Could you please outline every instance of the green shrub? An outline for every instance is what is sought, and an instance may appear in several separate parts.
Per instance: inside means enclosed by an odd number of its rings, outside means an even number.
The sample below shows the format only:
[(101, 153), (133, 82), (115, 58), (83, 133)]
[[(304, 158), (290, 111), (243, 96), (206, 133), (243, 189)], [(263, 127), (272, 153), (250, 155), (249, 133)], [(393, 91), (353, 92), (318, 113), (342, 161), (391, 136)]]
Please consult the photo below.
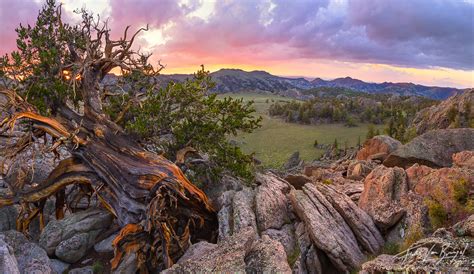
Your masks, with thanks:
[(398, 243), (392, 242), (386, 242), (383, 248), (382, 254), (383, 253), (384, 254), (394, 255), (399, 253), (400, 251), (400, 245)]
[(461, 205), (466, 205), (468, 201), (469, 195), (469, 183), (465, 178), (461, 178), (453, 183), (453, 198)]
[(446, 225), (448, 215), (445, 209), (438, 201), (429, 198), (425, 200), (425, 204), (427, 205), (428, 209), (428, 213), (430, 222), (434, 229), (442, 227)]
[(334, 182), (330, 179), (325, 179), (321, 182), (326, 185), (330, 185)]
[(300, 255), (300, 250), (297, 246), (288, 256), (287, 254), (287, 260), (290, 267), (293, 267)]
[(165, 145), (165, 156), (169, 159), (174, 160), (178, 151), (186, 147), (191, 146), (200, 152), (208, 155), (212, 165), (212, 175), (219, 176), (225, 171), (230, 171), (233, 175), (250, 180), (253, 178), (253, 156), (242, 152), (240, 148), (229, 143), (229, 137), (234, 137), (239, 133), (249, 133), (260, 127), (261, 117), (256, 117), (253, 101), (244, 102), (243, 99), (237, 99), (229, 97), (220, 98), (208, 91), (215, 85), (208, 72), (202, 67), (192, 78), (182, 82), (173, 82), (162, 88), (154, 82), (150, 82), (149, 76), (140, 72), (132, 72), (123, 77), (124, 84), (131, 85), (131, 94), (127, 95), (134, 99), (133, 91), (142, 90), (146, 91), (146, 100), (131, 104), (125, 115), (118, 115), (124, 107), (121, 98), (111, 98), (109, 103), (106, 107), (106, 112), (132, 135), (138, 136), (140, 140), (153, 143), (153, 137), (171, 134), (175, 140)]
[(103, 262), (97, 261), (93, 264), (92, 269), (94, 274), (100, 274), (104, 273), (104, 267), (102, 263)]

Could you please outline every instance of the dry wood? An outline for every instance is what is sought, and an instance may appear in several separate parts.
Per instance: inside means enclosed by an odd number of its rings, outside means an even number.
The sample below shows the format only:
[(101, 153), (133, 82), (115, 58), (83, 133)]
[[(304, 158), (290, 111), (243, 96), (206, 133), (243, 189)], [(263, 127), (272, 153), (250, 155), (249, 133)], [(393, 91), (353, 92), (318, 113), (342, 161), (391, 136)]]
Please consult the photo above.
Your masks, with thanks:
[(91, 195), (97, 195), (103, 206), (113, 214), (122, 228), (120, 235), (114, 240), (115, 256), (111, 266), (117, 267), (126, 254), (132, 252), (137, 253), (139, 271), (146, 272), (171, 266), (183, 253), (191, 243), (199, 239), (214, 241), (217, 224), (216, 215), (205, 194), (188, 180), (176, 165), (162, 156), (144, 150), (121, 132), (117, 130), (117, 126), (100, 114), (93, 115), (89, 112), (79, 115), (66, 107), (58, 109), (58, 116), (53, 118), (39, 115), (32, 106), (26, 103), (12, 91), (1, 91), (10, 102), (0, 110), (8, 116), (2, 123), (0, 129), (4, 131), (15, 127), (16, 122), (20, 120), (29, 120), (36, 135), (48, 134), (57, 140), (53, 149), (63, 144), (73, 157), (61, 161), (44, 182), (34, 182), (36, 186), (27, 189), (15, 188), (12, 194), (0, 196), (0, 207), (16, 203), (22, 205), (22, 213), (18, 221), (18, 229), (26, 231), (31, 221), (38, 215), (42, 221), (43, 207), (49, 197), (56, 196), (56, 214), (60, 219), (64, 214), (65, 187), (72, 184), (84, 184)]

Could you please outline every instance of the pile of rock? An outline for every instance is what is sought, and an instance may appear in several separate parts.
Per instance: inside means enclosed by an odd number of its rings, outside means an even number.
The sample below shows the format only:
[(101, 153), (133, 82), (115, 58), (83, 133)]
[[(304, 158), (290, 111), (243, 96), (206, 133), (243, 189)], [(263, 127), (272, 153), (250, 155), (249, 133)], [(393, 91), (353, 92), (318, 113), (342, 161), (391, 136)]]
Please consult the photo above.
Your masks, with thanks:
[(247, 271), (294, 272), (298, 273), (319, 272), (328, 270), (339, 271), (349, 271), (360, 266), (369, 254), (374, 254), (380, 250), (384, 242), (383, 238), (369, 215), (362, 210), (346, 195), (338, 191), (334, 186), (330, 186), (310, 180), (295, 186), (271, 173), (257, 175), (256, 181), (258, 185), (255, 189), (245, 187), (237, 191), (231, 190), (223, 193), (220, 200), (219, 221), (219, 240), (218, 244), (202, 243), (195, 244), (170, 271), (199, 272), (217, 271), (222, 272)]
[(105, 242), (100, 242), (104, 237), (111, 234), (112, 215), (103, 209), (93, 209), (67, 215), (65, 218), (59, 221), (51, 220), (41, 233), (39, 243), (28, 239), (21, 233), (15, 230), (3, 230), (0, 233), (0, 263), (0, 273), (62, 273), (72, 265), (78, 263), (84, 259), (91, 248), (96, 244), (100, 247), (95, 249), (98, 252), (109, 253), (111, 259), (112, 245), (111, 241)]
[[(282, 178), (270, 172), (257, 174), (254, 186), (248, 186), (227, 175), (220, 183), (203, 187), (218, 212), (219, 230), (217, 243), (195, 242), (173, 267), (165, 271), (169, 273), (210, 272), (344, 273), (359, 269), (370, 273), (379, 271), (433, 271), (436, 264), (445, 267), (472, 267), (472, 252), (460, 252), (464, 246), (472, 251), (472, 238), (474, 234), (473, 216), (448, 230), (439, 230), (430, 237), (418, 241), (403, 253), (396, 255), (382, 255), (364, 264), (370, 256), (379, 254), (386, 243), (401, 243), (409, 232), (409, 228), (418, 227), (428, 236), (432, 228), (425, 200), (441, 193), (447, 197), (454, 196), (453, 184), (459, 181), (467, 182), (472, 200), (474, 185), (474, 141), (474, 129), (447, 129), (436, 133), (429, 132), (404, 145), (387, 136), (378, 136), (366, 142), (355, 158), (341, 159), (330, 164), (317, 162), (303, 168), (297, 154), (290, 165), (291, 173)], [(76, 273), (91, 271), (92, 260), (87, 259), (91, 254), (105, 254), (112, 258), (112, 241), (116, 234), (112, 216), (97, 204), (97, 208), (71, 213), (61, 220), (55, 220), (52, 210), (48, 212), (47, 225), (39, 235), (30, 240), (14, 229), (19, 207), (11, 206), (0, 209), (0, 273), (61, 273), (65, 270), (79, 267)], [(136, 270), (137, 257), (131, 254), (118, 268), (116, 273), (128, 273)], [(458, 252), (459, 256), (448, 263), (437, 261), (443, 245), (450, 245), (450, 252)], [(452, 208), (456, 206), (450, 198), (439, 202), (443, 207)]]

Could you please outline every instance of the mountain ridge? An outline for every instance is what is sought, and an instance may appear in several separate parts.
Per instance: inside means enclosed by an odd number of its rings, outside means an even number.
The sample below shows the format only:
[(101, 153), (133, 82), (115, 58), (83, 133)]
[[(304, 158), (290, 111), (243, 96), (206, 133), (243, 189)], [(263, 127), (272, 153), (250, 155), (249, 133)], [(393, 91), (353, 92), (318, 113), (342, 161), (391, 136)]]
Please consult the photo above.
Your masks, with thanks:
[[(239, 69), (229, 69), (224, 68), (209, 74), (217, 84), (212, 91), (217, 93), (255, 92), (260, 92), (280, 94), (291, 93), (303, 93), (308, 90), (324, 87), (337, 88), (344, 88), (356, 91), (372, 94), (391, 94), (407, 96), (420, 96), (438, 100), (442, 100), (468, 90), (448, 87), (428, 86), (412, 83), (395, 83), (391, 82), (375, 83), (367, 82), (347, 76), (338, 78), (331, 80), (326, 80), (317, 77), (312, 80), (308, 80), (302, 77), (292, 78), (273, 75), (265, 71), (260, 70), (246, 71)], [(183, 81), (187, 78), (191, 78), (194, 74), (162, 74), (158, 76), (159, 82), (164, 85), (172, 81)]]

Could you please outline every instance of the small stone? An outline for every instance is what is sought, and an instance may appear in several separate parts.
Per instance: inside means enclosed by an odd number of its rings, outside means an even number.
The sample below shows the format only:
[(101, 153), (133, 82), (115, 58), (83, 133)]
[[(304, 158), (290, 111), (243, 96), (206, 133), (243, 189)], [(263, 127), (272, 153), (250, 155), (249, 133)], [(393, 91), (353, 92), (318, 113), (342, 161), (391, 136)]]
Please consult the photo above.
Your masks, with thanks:
[(68, 274), (94, 274), (93, 267), (91, 266), (87, 266), (85, 267), (73, 269), (68, 272)]
[(113, 252), (114, 250), (113, 246), (112, 245), (113, 240), (117, 237), (118, 233), (115, 233), (95, 245), (94, 246), (94, 250), (97, 252), (102, 253)]
[(51, 259), (51, 267), (54, 273), (60, 274), (64, 273), (64, 271), (68, 269), (70, 265), (71, 264), (69, 264), (57, 259)]
[(70, 263), (75, 263), (79, 261), (86, 253), (87, 249), (87, 245), (89, 238), (87, 233), (81, 233), (61, 242), (57, 247), (55, 251), (56, 256), (63, 261)]

